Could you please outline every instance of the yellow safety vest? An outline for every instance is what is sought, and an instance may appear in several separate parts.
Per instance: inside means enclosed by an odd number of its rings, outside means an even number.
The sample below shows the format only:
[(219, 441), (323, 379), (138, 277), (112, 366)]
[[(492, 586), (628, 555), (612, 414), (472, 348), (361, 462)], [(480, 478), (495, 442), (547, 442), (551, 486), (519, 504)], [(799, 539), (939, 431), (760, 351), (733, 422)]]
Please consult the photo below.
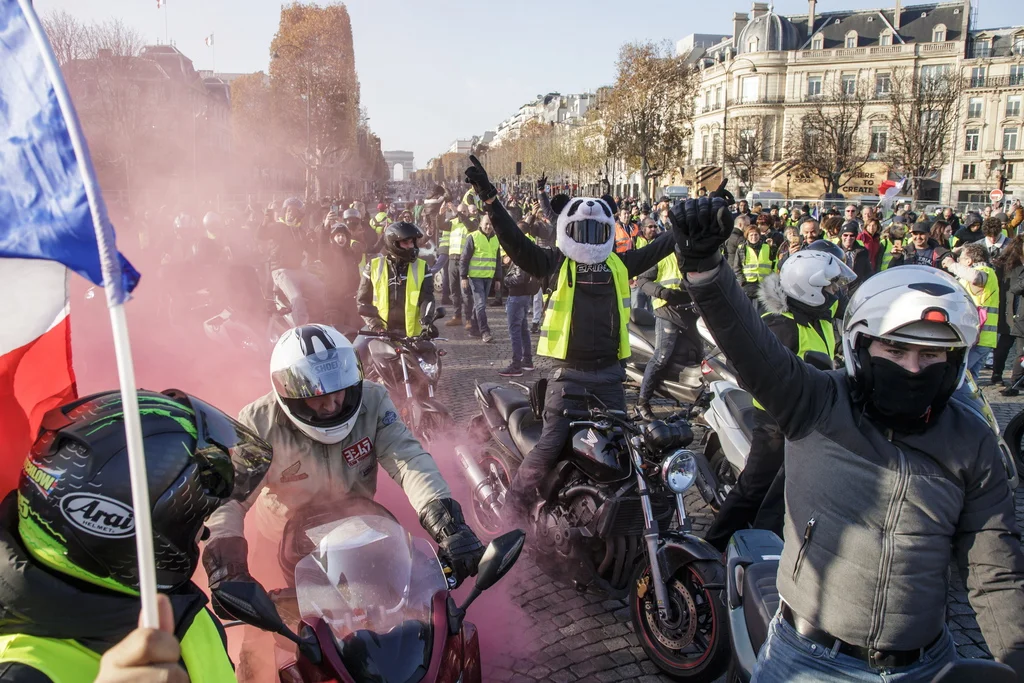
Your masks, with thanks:
[(987, 265), (981, 265), (974, 268), (988, 275), (982, 294), (977, 294), (969, 283), (962, 279), (961, 282), (979, 309), (984, 309), (987, 313), (987, 319), (982, 326), (977, 346), (993, 348), (997, 345), (997, 330), (999, 318), (999, 289), (997, 276), (993, 268)]
[(438, 248), (442, 250), (450, 248), (451, 230), (443, 230), (440, 234)]
[(748, 242), (745, 246), (743, 265), (743, 272), (745, 281), (749, 283), (759, 282), (771, 273), (772, 264), (770, 257), (770, 247), (766, 244), (762, 244), (757, 253)]
[[(16, 662), (40, 671), (55, 683), (92, 683), (98, 675), (101, 655), (72, 640), (38, 637), (21, 634), (0, 636), (0, 662)], [(182, 658), (192, 683), (236, 683), (236, 676), (218, 631), (208, 611), (203, 609), (196, 616), (181, 642)]]
[[(797, 324), (798, 334), (798, 350), (796, 355), (802, 360), (806, 359), (806, 354), (810, 352), (818, 352), (826, 354), (830, 359), (834, 360), (835, 346), (835, 331), (831, 320), (820, 320), (815, 323), (820, 326), (820, 333), (811, 325)], [(794, 319), (793, 313), (786, 312), (779, 315), (790, 319)], [(757, 400), (752, 400), (753, 405), (760, 410), (765, 410)], [(833, 316), (838, 309), (838, 301), (831, 308)], [(764, 313), (761, 318), (768, 317), (772, 313)]]
[[(417, 259), (414, 263), (409, 264), (406, 283), (404, 315), (405, 319), (405, 331), (407, 336), (412, 337), (419, 335), (422, 330), (419, 312), (419, 298), (426, 271), (426, 262), (422, 259)], [(371, 260), (370, 271), (371, 283), (373, 287), (373, 302), (383, 320), (387, 323), (390, 310), (389, 283), (386, 258), (379, 256)]]
[(894, 244), (891, 240), (880, 240), (880, 248), (882, 251), (882, 258), (881, 256), (879, 271), (888, 269), (893, 257), (891, 251)]
[(474, 244), (474, 251), (470, 259), (468, 270), (468, 278), (476, 278), (491, 279), (495, 275), (498, 258), (499, 248), (498, 238), (494, 234), (489, 238), (479, 230), (469, 235)]
[(450, 257), (456, 257), (461, 255), (465, 239), (468, 233), (466, 226), (460, 220), (456, 219), (451, 222), (449, 253)]
[[(572, 312), (574, 301), (576, 274), (576, 262), (566, 258), (563, 262), (558, 275), (557, 284), (547, 304), (537, 349), (538, 355), (565, 360), (571, 328)], [(618, 358), (622, 359), (630, 357), (631, 351), (629, 344), (628, 328), (629, 310), (631, 305), (628, 272), (625, 266), (617, 255), (611, 253), (605, 262), (612, 272), (619, 308), (619, 335)], [(571, 282), (569, 277), (570, 267), (573, 274)]]
[(638, 236), (635, 240), (635, 248), (638, 249), (648, 245), (650, 242), (646, 238)]
[(387, 213), (382, 211), (377, 214), (371, 221), (371, 225), (378, 235), (382, 233), (383, 229), (388, 225), (388, 217)]
[[(678, 261), (674, 253), (663, 259), (658, 263), (657, 281), (660, 286), (669, 289), (679, 290), (681, 288), (682, 274), (678, 266)], [(652, 298), (652, 308), (657, 309), (667, 305), (667, 300), (656, 298)]]

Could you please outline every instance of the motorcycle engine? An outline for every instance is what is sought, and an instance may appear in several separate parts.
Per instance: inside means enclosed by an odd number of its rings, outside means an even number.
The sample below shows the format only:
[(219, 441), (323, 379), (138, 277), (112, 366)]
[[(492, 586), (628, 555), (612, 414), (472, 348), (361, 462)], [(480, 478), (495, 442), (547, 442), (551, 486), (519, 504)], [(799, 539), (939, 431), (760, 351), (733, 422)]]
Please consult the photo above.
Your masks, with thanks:
[(584, 492), (574, 496), (565, 503), (546, 504), (540, 510), (535, 521), (537, 560), (546, 573), (576, 585), (580, 589), (603, 583), (598, 574), (597, 564), (606, 552), (605, 541), (592, 535), (588, 527), (595, 518), (600, 502), (593, 495)]

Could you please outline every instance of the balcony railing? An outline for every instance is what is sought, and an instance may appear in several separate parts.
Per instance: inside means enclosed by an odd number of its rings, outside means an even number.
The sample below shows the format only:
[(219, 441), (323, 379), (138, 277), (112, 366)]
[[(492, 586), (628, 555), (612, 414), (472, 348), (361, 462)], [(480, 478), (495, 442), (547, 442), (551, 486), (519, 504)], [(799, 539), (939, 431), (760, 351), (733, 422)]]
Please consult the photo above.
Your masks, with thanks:
[(1015, 75), (982, 77), (973, 77), (969, 79), (968, 88), (986, 88), (1017, 87), (1024, 86), (1024, 74), (1019, 74)]

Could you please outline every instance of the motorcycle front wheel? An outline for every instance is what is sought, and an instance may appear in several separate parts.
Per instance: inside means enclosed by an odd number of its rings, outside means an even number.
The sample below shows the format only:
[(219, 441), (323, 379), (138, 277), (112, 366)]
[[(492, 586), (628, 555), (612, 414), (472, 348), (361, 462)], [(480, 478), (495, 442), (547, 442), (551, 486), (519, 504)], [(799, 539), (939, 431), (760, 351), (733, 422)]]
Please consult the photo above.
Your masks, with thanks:
[(705, 587), (710, 584), (725, 586), (725, 568), (718, 562), (703, 561), (691, 563), (680, 568), (667, 582), (669, 606), (668, 619), (659, 619), (649, 563), (640, 564), (632, 577), (629, 604), (632, 623), (640, 644), (651, 661), (662, 671), (676, 680), (700, 683), (714, 681), (726, 671), (730, 655), (727, 612), (720, 595), (721, 589), (710, 590)]
[[(508, 490), (514, 472), (503, 454), (493, 447), (487, 447), (477, 458), (477, 463), (489, 480), (496, 494), (502, 489)], [(481, 540), (486, 543), (492, 540), (503, 532), (502, 519), (474, 495), (472, 508), (470, 510), (471, 525)], [(496, 485), (500, 481), (500, 488)]]

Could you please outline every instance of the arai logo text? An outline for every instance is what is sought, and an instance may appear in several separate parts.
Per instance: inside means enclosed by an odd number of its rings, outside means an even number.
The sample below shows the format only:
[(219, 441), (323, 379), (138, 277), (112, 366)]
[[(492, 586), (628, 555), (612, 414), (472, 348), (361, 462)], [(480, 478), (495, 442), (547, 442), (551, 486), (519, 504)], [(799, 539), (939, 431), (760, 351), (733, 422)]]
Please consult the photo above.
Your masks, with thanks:
[(134, 516), (132, 508), (119, 501), (102, 495), (87, 493), (75, 493), (65, 496), (61, 501), (61, 509), (64, 516), (72, 525), (92, 535), (108, 538), (122, 538), (134, 535)]

